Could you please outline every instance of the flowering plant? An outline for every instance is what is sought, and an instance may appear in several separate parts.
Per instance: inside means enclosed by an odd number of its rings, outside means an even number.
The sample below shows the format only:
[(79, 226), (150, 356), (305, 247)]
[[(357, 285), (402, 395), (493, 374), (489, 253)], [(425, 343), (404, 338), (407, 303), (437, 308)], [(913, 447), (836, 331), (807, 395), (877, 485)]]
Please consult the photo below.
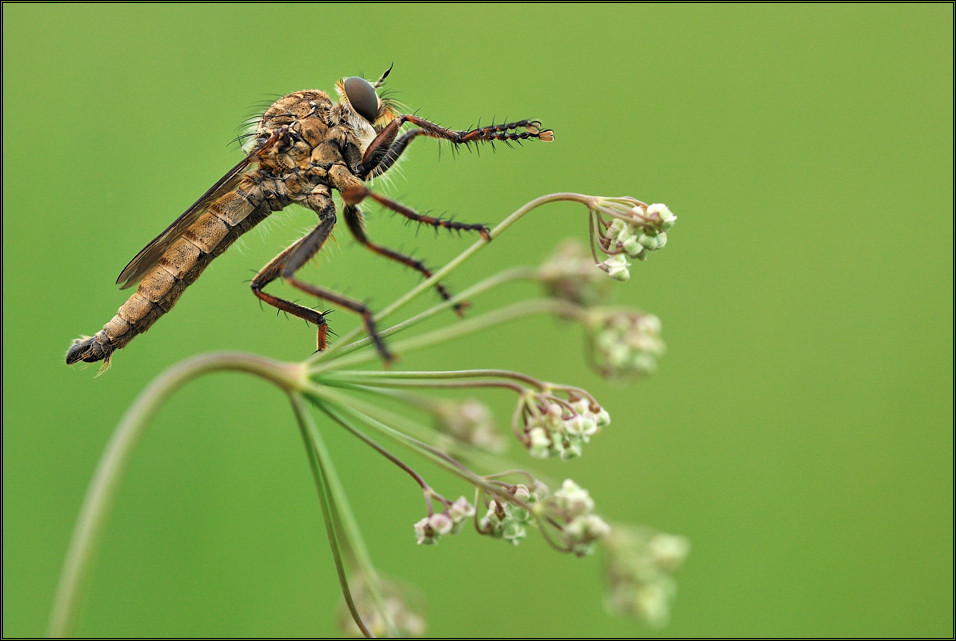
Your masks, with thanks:
[[(584, 557), (603, 543), (610, 585), (609, 608), (661, 626), (667, 622), (674, 585), (671, 575), (688, 553), (687, 539), (646, 529), (611, 525), (600, 516), (589, 492), (569, 478), (560, 483), (546, 482), (532, 471), (504, 463), (500, 453), (507, 441), (495, 426), (491, 412), (480, 399), (438, 400), (425, 391), (503, 389), (515, 393), (516, 401), (510, 420), (511, 436), (532, 458), (569, 460), (582, 456), (585, 445), (612, 423), (609, 412), (586, 390), (503, 369), (433, 371), (361, 370), (356, 367), (379, 358), (370, 338), (360, 338), (356, 329), (327, 349), (297, 364), (280, 363), (247, 354), (221, 353), (201, 355), (167, 371), (146, 390), (127, 413), (109, 443), (89, 489), (65, 563), (50, 629), (51, 635), (69, 634), (76, 613), (78, 593), (122, 469), (152, 413), (173, 390), (204, 372), (227, 369), (249, 372), (277, 385), (288, 395), (305, 445), (343, 595), (346, 630), (367, 636), (423, 634), (424, 622), (407, 590), (380, 576), (373, 563), (310, 406), (403, 470), (422, 491), (425, 513), (409, 528), (418, 544), (431, 545), (460, 531), (470, 521), (476, 533), (517, 545), (535, 528), (555, 550)], [(587, 206), (591, 251), (566, 243), (540, 267), (511, 267), (420, 313), (388, 326), (386, 319), (486, 245), (482, 239), (375, 317), (380, 336), (390, 341), (443, 310), (460, 310), (464, 302), (518, 278), (540, 283), (543, 297), (524, 301), (394, 342), (393, 351), (402, 355), (530, 314), (549, 314), (580, 323), (585, 330), (588, 359), (595, 370), (608, 378), (625, 378), (652, 372), (664, 349), (657, 317), (637, 310), (604, 306), (610, 280), (628, 280), (630, 259), (643, 260), (666, 244), (666, 234), (677, 218), (663, 205), (644, 203), (632, 198), (607, 198), (560, 192), (531, 201), (489, 232), (493, 239), (531, 210), (548, 202), (571, 201)], [(396, 444), (454, 475), (469, 489), (466, 495), (445, 494), (429, 484), (425, 476), (391, 449)], [(387, 409), (384, 399), (409, 411)]]

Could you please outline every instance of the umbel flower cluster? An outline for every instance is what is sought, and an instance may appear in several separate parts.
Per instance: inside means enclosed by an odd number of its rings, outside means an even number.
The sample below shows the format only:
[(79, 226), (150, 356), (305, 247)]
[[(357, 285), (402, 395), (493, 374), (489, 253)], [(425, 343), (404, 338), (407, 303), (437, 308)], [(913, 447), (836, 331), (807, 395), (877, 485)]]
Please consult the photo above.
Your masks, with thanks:
[[(672, 574), (690, 550), (686, 539), (649, 529), (609, 524), (588, 491), (572, 478), (555, 481), (501, 457), (509, 445), (531, 460), (550, 459), (567, 462), (582, 456), (595, 438), (612, 425), (611, 412), (586, 390), (506, 369), (493, 368), (431, 371), (359, 368), (378, 361), (378, 353), (356, 329), (304, 362), (291, 365), (240, 354), (207, 355), (185, 363), (159, 380), (133, 409), (114, 440), (132, 443), (160, 399), (185, 380), (212, 369), (246, 370), (278, 384), (290, 397), (308, 455), (344, 599), (340, 613), (345, 632), (368, 636), (424, 635), (425, 623), (415, 591), (380, 575), (364, 542), (345, 487), (335, 472), (334, 458), (325, 445), (321, 434), (337, 424), (401, 470), (423, 497), (423, 512), (409, 517), (409, 544), (433, 545), (466, 531), (514, 546), (537, 532), (556, 551), (583, 557), (603, 547), (609, 589), (608, 608), (658, 626), (667, 624), (675, 586)], [(587, 360), (593, 369), (607, 378), (628, 379), (652, 372), (664, 352), (659, 319), (637, 309), (607, 305), (610, 284), (629, 279), (631, 262), (663, 248), (676, 218), (663, 204), (647, 204), (630, 197), (608, 198), (561, 192), (539, 198), (519, 209), (489, 233), (494, 239), (531, 210), (550, 202), (570, 201), (587, 207), (590, 248), (571, 242), (563, 244), (542, 265), (509, 267), (418, 314), (395, 321), (395, 312), (488, 245), (481, 239), (375, 317), (381, 336), (398, 356), (440, 344), (529, 315), (551, 315), (580, 325)], [(92, 546), (83, 531), (74, 539), (58, 603), (68, 624)], [(518, 280), (538, 282), (542, 296), (489, 310), (483, 294)], [(480, 395), (491, 390), (514, 395), (509, 434)], [(473, 304), (468, 318), (414, 334), (410, 331), (437, 314), (461, 309), (466, 300)], [(94, 534), (108, 500), (109, 484), (102, 497), (91, 489), (80, 525), (91, 521)], [(453, 488), (432, 487), (420, 462), (452, 474), (458, 481)], [(97, 477), (122, 469), (123, 445), (107, 453)], [(443, 390), (456, 397), (441, 398)], [(473, 396), (461, 399), (462, 389)]]

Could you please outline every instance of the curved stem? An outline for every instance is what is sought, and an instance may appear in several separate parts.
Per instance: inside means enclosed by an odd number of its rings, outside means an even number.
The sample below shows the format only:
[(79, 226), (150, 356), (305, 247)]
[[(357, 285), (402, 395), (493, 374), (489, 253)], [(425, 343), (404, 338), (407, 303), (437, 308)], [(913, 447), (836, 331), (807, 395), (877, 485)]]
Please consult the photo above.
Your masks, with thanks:
[(292, 393), (290, 399), (300, 427), (300, 431), (306, 448), (311, 469), (321, 505), (324, 523), (341, 589), (348, 609), (354, 621), (363, 635), (368, 638), (375, 637), (364, 622), (352, 598), (337, 536), (336, 517), (337, 512), (334, 499), (330, 496), (324, 462), (327, 458), (327, 452), (311, 417), (306, 410), (301, 395), (297, 393)]
[[(466, 466), (443, 451), (407, 434), (392, 426), (408, 426), (410, 421), (404, 417), (396, 415), (377, 406), (351, 397), (346, 397), (328, 387), (315, 387), (309, 393), (317, 398), (329, 401), (324, 408), (326, 412), (337, 416), (342, 411), (362, 421), (380, 433), (398, 442), (435, 463), (441, 467), (469, 483), (501, 498), (524, 507), (529, 507), (526, 503), (507, 494), (490, 484), (482, 477), (474, 473)], [(341, 418), (340, 423), (349, 423)]]
[(477, 388), (486, 389), (498, 388), (512, 391), (520, 394), (525, 388), (515, 383), (507, 381), (478, 381), (474, 382), (464, 381), (408, 381), (397, 380), (388, 382), (374, 381), (369, 384), (353, 383), (338, 386), (345, 388), (373, 393), (403, 400), (413, 398), (401, 389), (408, 388), (473, 389)]
[(396, 456), (360, 431), (356, 429), (346, 421), (336, 414), (328, 411), (325, 403), (321, 403), (322, 409), (332, 418), (350, 433), (357, 438), (394, 464), (411, 477), (422, 490), (429, 490), (430, 487), (423, 477), (402, 461)]
[[(540, 313), (553, 313), (569, 317), (583, 317), (585, 310), (579, 306), (569, 302), (557, 299), (539, 299), (516, 303), (510, 306), (492, 311), (480, 316), (451, 325), (438, 328), (430, 332), (395, 344), (393, 349), (398, 353), (406, 353), (445, 341), (524, 316)], [(334, 367), (338, 368), (349, 367), (376, 359), (378, 355), (370, 350), (341, 357), (335, 360)], [(310, 374), (316, 375), (334, 366), (330, 364), (323, 363), (310, 366)]]
[[(444, 468), (468, 479), (474, 475), (465, 466), (444, 452), (420, 440), (403, 433), (376, 419), (364, 411), (372, 409), (370, 405), (349, 398), (348, 404), (336, 402), (346, 412), (400, 443), (440, 464)], [(348, 421), (341, 417), (339, 411), (329, 406), (322, 408), (354, 435), (367, 444), (373, 444), (372, 440), (351, 426)], [(376, 451), (382, 451), (380, 447), (375, 447)], [(333, 399), (338, 395), (332, 395)]]
[[(459, 266), (487, 244), (487, 241), (479, 240), (437, 271), (430, 277), (408, 292), (376, 315), (375, 320), (380, 321), (422, 293)], [(491, 238), (497, 238), (509, 227), (526, 214), (539, 206), (552, 202), (568, 200), (587, 204), (592, 198), (586, 195), (570, 192), (560, 192), (539, 197), (527, 203), (515, 211), (490, 231)], [(327, 350), (312, 357), (308, 362), (312, 363), (331, 358), (334, 353), (345, 347), (361, 333), (362, 329), (356, 328), (350, 332), (346, 333), (338, 343)]]
[[(390, 327), (382, 329), (378, 333), (380, 337), (387, 337), (409, 328), (425, 320), (461, 303), (472, 299), (485, 291), (495, 288), (509, 281), (523, 279), (533, 279), (539, 271), (529, 267), (517, 267), (500, 272), (464, 290), (456, 295)], [(372, 339), (367, 336), (348, 344), (340, 346), (338, 350), (339, 358), (358, 350), (372, 343)], [(324, 367), (320, 363), (315, 370), (319, 371)]]
[(199, 356), (172, 367), (157, 378), (143, 391), (126, 413), (112, 435), (100, 459), (84, 499), (70, 542), (58, 585), (47, 635), (54, 637), (70, 636), (76, 623), (77, 609), (94, 551), (124, 471), (136, 445), (156, 411), (174, 391), (191, 379), (208, 372), (230, 370), (248, 372), (274, 383), (286, 391), (296, 388), (306, 380), (304, 367), (297, 365), (291, 365), (251, 355), (232, 352), (219, 352)]
[[(489, 290), (496, 288), (507, 282), (522, 279), (534, 279), (538, 272), (535, 268), (524, 266), (502, 271), (462, 291), (448, 300), (431, 307), (418, 314), (396, 324), (381, 332), (384, 337), (400, 332), (461, 303), (466, 302)], [(343, 353), (348, 353), (371, 343), (371, 339), (367, 337), (355, 342), (343, 349)]]
[(370, 596), (392, 636), (397, 635), (397, 629), (385, 604), (384, 596), (381, 590), (381, 581), (374, 566), (339, 475), (336, 470), (331, 456), (329, 456), (320, 432), (309, 414), (306, 414), (308, 430), (316, 452), (319, 456), (325, 474), (324, 478), (335, 509), (335, 515), (337, 522), (342, 528), (346, 551), (350, 554), (356, 565)]
[[(472, 369), (466, 370), (431, 371), (356, 371), (334, 372), (329, 376), (323, 377), (323, 381), (330, 378), (379, 385), (403, 384), (405, 380), (415, 380), (414, 385), (439, 385), (446, 379), (452, 380), (470, 378), (494, 378), (511, 379), (523, 382), (539, 390), (543, 389), (545, 385), (542, 381), (525, 374), (511, 370), (495, 369)], [(424, 381), (420, 379), (432, 379), (434, 383)]]

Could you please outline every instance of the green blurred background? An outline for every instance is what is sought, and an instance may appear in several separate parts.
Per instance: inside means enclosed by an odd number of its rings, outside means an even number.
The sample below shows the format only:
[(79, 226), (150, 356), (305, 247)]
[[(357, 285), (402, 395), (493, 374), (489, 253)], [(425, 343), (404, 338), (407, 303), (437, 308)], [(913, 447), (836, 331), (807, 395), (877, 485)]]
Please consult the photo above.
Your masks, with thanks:
[[(656, 376), (626, 385), (606, 383), (585, 368), (579, 328), (536, 318), (403, 360), (403, 367), (507, 367), (590, 389), (615, 421), (575, 462), (542, 466), (551, 476), (571, 476), (591, 491), (608, 520), (638, 522), (690, 537), (693, 545), (666, 636), (951, 636), (953, 632), (953, 75), (953, 5), (608, 5), (51, 5), (3, 4), (3, 636), (42, 635), (73, 522), (97, 459), (119, 417), (147, 382), (173, 363), (208, 349), (241, 349), (288, 360), (306, 356), (313, 333), (258, 306), (245, 281), (315, 220), (306, 210), (284, 212), (222, 257), (149, 334), (118, 354), (107, 376), (63, 365), (72, 338), (97, 331), (126, 297), (112, 283), (127, 261), (242, 156), (231, 140), (255, 106), (297, 89), (331, 89), (340, 76), (375, 77), (395, 62), (387, 87), (416, 113), (453, 127), (535, 116), (556, 131), (556, 142), (454, 155), (425, 139), (414, 143), (389, 194), (414, 207), (493, 224), (536, 195), (567, 190), (664, 202), (680, 217), (667, 248), (636, 267), (617, 299), (660, 315), (669, 349)], [(202, 379), (173, 397), (140, 445), (110, 516), (76, 632), (96, 636), (334, 636), (335, 576), (299, 436), (284, 397), (256, 380), (224, 374)], [(464, 533), (428, 548), (415, 545), (411, 526), (423, 513), (420, 496), (406, 476), (324, 424), (379, 567), (420, 587), (430, 602), (430, 634), (459, 636), (628, 636), (658, 633), (602, 611), (601, 559), (553, 555), (536, 536), (517, 548)], [(449, 279), (457, 291), (503, 265), (538, 262), (564, 237), (587, 238), (583, 208), (554, 204), (523, 220)], [(368, 254), (342, 232), (309, 275), (380, 306), (418, 281), (414, 273)], [(471, 242), (415, 231), (373, 206), (368, 213), (373, 239), (442, 264)], [(332, 320), (341, 334), (358, 320), (339, 311)], [(503, 422), (513, 399), (489, 396)], [(505, 303), (531, 294), (516, 286), (497, 295)], [(493, 302), (477, 299), (472, 314)]]

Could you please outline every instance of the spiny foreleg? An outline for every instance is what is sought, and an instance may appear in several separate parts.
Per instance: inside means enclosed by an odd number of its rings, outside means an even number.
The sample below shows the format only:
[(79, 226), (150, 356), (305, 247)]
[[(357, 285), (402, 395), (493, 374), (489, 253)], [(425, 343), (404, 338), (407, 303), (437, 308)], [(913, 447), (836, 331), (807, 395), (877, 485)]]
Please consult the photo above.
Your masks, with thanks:
[[(374, 178), (386, 172), (398, 159), (412, 140), (421, 135), (450, 141), (456, 145), (475, 142), (500, 141), (508, 142), (528, 140), (532, 139), (547, 142), (554, 141), (554, 132), (549, 129), (542, 130), (540, 121), (528, 119), (464, 131), (450, 130), (411, 114), (406, 114), (397, 117), (389, 123), (367, 147), (358, 173), (364, 179)], [(420, 129), (414, 129), (397, 138), (399, 129), (406, 121), (416, 125)]]
[[(370, 241), (367, 236), (364, 227), (361, 211), (356, 205), (346, 205), (344, 212), (344, 219), (349, 229), (358, 242), (375, 253), (414, 269), (423, 275), (426, 279), (432, 277), (433, 273), (427, 268), (423, 262), (412, 257)], [(436, 282), (434, 287), (443, 300), (451, 300), (451, 295), (441, 282)], [(467, 306), (466, 302), (461, 302), (454, 305), (455, 312), (461, 315)]]

